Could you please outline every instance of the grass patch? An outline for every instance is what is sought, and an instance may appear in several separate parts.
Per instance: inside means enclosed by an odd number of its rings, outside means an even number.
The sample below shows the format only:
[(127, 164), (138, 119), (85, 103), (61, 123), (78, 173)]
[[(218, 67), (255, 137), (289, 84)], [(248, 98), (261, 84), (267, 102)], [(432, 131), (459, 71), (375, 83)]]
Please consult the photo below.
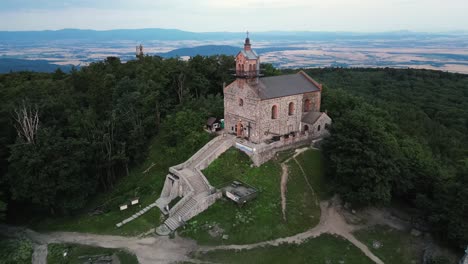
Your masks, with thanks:
[[(183, 162), (194, 154), (185, 149), (184, 145), (175, 146), (171, 146), (164, 140), (165, 134), (162, 132), (152, 140), (148, 150), (148, 157), (141, 165), (137, 166), (131, 170), (129, 175), (121, 178), (111, 191), (98, 194), (81, 213), (68, 217), (50, 217), (32, 224), (33, 228), (40, 231), (69, 231), (117, 235), (132, 236), (140, 234), (150, 229), (158, 226), (161, 222), (161, 212), (156, 208), (154, 208), (142, 216), (120, 228), (114, 227), (117, 223), (129, 217), (141, 209), (155, 201), (159, 196), (164, 183), (165, 177), (168, 173), (168, 168)], [(130, 207), (124, 211), (119, 211), (119, 205), (127, 202), (133, 197), (140, 197), (140, 205)], [(90, 215), (89, 212), (98, 207), (102, 207), (105, 212), (99, 215)], [(200, 143), (200, 147), (207, 143), (211, 138), (208, 134), (204, 134)], [(146, 173), (142, 173), (150, 167), (152, 168)]]
[(289, 158), (293, 156), (295, 153), (295, 149), (289, 149), (291, 150), (287, 150), (279, 152), (276, 153), (275, 158), (278, 162), (279, 163), (281, 163), (285, 161)]
[(283, 244), (275, 247), (271, 246), (239, 251), (231, 250), (220, 250), (209, 252), (204, 254), (200, 253), (196, 253), (193, 257), (199, 260), (220, 263), (305, 263), (336, 264), (340, 263), (353, 264), (369, 264), (373, 262), (364, 255), (360, 250), (344, 239), (331, 235), (325, 234), (316, 238), (310, 239), (299, 245), (293, 244)]
[[(288, 214), (286, 223), (282, 218), (280, 188), (281, 168), (278, 162), (272, 160), (257, 168), (251, 166), (251, 162), (248, 156), (235, 149), (230, 149), (213, 162), (204, 172), (211, 184), (218, 187), (237, 179), (259, 189), (258, 197), (254, 200), (241, 207), (230, 201), (222, 199), (204, 212), (192, 219), (180, 233), (184, 236), (192, 237), (202, 244), (217, 244), (221, 243), (236, 244), (252, 243), (288, 236), (302, 232), (316, 225), (320, 217), (320, 210), (302, 175), (297, 166), (292, 165), (291, 178), (288, 184)], [(228, 235), (229, 239), (223, 240), (221, 235), (215, 236), (210, 235), (210, 228), (222, 229), (221, 233)]]
[[(356, 231), (354, 234), (360, 241), (367, 245), (370, 250), (383, 261), (386, 263), (420, 263), (423, 252), (419, 245), (419, 239), (405, 232), (396, 230), (386, 226), (376, 226)], [(376, 242), (381, 244), (379, 248), (372, 246)]]
[[(88, 256), (92, 257), (99, 255), (104, 255), (111, 256), (115, 254), (119, 258), (120, 263), (127, 264), (139, 264), (136, 256), (121, 249), (112, 249), (96, 247), (87, 246), (75, 244), (49, 244), (48, 249), (47, 264), (80, 264), (89, 258), (82, 258)], [(66, 256), (62, 255), (66, 252), (67, 254)]]
[(31, 242), (26, 239), (16, 239), (1, 237), (0, 235), (0, 263), (8, 264), (27, 263), (31, 263), (32, 256), (33, 252), (33, 248)]
[(307, 175), (308, 179), (314, 190), (317, 194), (321, 200), (326, 200), (332, 197), (333, 194), (326, 182), (324, 170), (323, 165), (323, 161), (321, 153), (319, 150), (313, 150), (308, 150), (296, 157), (296, 159), (302, 167)]
[[(421, 263), (425, 248), (430, 244), (433, 249), (431, 251), (433, 254), (432, 263), (456, 263), (462, 256), (454, 252), (450, 249), (433, 242), (431, 242), (431, 239), (423, 236), (416, 237), (407, 232), (397, 230), (387, 226), (374, 226), (354, 232), (354, 235), (362, 242), (367, 245), (370, 250), (384, 262), (389, 264), (396, 263)], [(374, 246), (375, 241), (379, 243), (379, 247)]]

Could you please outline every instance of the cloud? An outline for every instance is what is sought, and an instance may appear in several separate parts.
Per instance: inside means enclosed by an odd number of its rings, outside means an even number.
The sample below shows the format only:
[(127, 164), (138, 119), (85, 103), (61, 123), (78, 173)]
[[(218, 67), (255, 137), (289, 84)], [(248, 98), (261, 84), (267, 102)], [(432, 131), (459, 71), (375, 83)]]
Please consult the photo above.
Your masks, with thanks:
[(443, 2), (436, 0), (289, 0), (236, 0), (232, 1), (218, 0), (199, 0), (195, 1), (179, 0), (69, 0), (60, 1), (43, 0), (0, 0), (0, 30), (83, 28), (101, 29), (124, 28), (146, 28), (151, 27), (174, 28), (195, 31), (240, 31), (293, 30), (330, 31), (384, 31), (405, 29), (420, 31), (468, 30), (468, 16), (464, 15), (468, 7), (468, 0), (447, 0)]

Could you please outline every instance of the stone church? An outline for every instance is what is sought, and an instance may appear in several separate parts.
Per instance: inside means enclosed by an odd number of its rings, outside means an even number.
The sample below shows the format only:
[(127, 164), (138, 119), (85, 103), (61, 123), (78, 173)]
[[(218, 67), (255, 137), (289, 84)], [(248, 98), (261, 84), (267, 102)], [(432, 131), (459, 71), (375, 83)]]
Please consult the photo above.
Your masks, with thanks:
[(233, 134), (257, 144), (276, 138), (290, 138), (288, 136), (305, 135), (311, 138), (318, 138), (328, 133), (328, 127), (332, 122), (326, 113), (320, 111), (322, 85), (317, 82), (303, 71), (295, 74), (267, 77), (262, 77), (260, 70), (260, 56), (252, 49), (249, 37), (247, 37), (244, 44), (244, 49), (240, 51), (236, 57), (236, 80), (224, 88), (224, 119), (226, 132)]

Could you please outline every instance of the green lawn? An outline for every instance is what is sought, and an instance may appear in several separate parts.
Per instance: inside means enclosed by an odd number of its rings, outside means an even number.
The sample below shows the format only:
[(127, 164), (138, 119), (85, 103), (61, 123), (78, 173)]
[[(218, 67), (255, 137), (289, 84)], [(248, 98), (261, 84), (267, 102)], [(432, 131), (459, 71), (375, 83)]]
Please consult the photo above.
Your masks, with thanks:
[[(131, 236), (140, 234), (150, 229), (158, 226), (161, 222), (161, 214), (157, 208), (154, 208), (144, 215), (129, 223), (120, 228), (116, 228), (115, 224), (127, 218), (147, 205), (152, 203), (159, 197), (165, 178), (168, 173), (168, 168), (183, 162), (193, 154), (185, 150), (183, 146), (168, 147), (161, 134), (156, 136), (149, 146), (148, 157), (145, 162), (131, 170), (130, 175), (121, 178), (111, 191), (102, 193), (96, 196), (80, 214), (68, 217), (42, 219), (40, 222), (33, 224), (34, 228), (40, 231), (70, 231)], [(133, 197), (140, 197), (140, 206), (133, 206), (124, 211), (119, 211), (119, 205), (126, 202)], [(92, 216), (88, 213), (94, 208), (101, 206), (104, 205), (105, 213)], [(200, 144), (201, 147), (212, 138), (207, 133), (205, 141)], [(142, 173), (151, 166), (152, 166), (148, 173)]]
[[(290, 178), (288, 182), (287, 205), (287, 222), (282, 219), (280, 188), (281, 167), (278, 161), (271, 160), (260, 167), (251, 167), (251, 162), (247, 155), (235, 149), (230, 149), (208, 167), (204, 173), (212, 185), (218, 187), (237, 179), (251, 185), (259, 190), (258, 198), (240, 207), (230, 201), (222, 199), (207, 210), (189, 221), (185, 228), (180, 231), (181, 235), (191, 237), (203, 244), (217, 244), (221, 243), (232, 244), (246, 244), (288, 236), (302, 232), (314, 226), (319, 222), (320, 214), (319, 206), (315, 202), (315, 198), (309, 189), (299, 168), (295, 163), (290, 163)], [(222, 233), (228, 235), (229, 239), (223, 240), (221, 236), (213, 236), (209, 233), (218, 228), (222, 229)]]
[(326, 200), (332, 197), (332, 193), (326, 182), (325, 183), (323, 160), (320, 151), (316, 150), (309, 150), (296, 157), (296, 159), (301, 165), (308, 177), (308, 179), (314, 190), (318, 195), (321, 200)]
[(27, 263), (31, 263), (31, 261), (33, 250), (32, 245), (30, 241), (26, 239), (16, 239), (8, 238), (0, 236), (0, 263), (8, 264)]
[(249, 263), (293, 263), (298, 264), (302, 263), (315, 264), (369, 264), (373, 262), (364, 255), (360, 250), (344, 239), (330, 235), (324, 234), (319, 237), (308, 240), (300, 245), (292, 244), (284, 244), (275, 247), (271, 246), (239, 251), (231, 250), (221, 250), (205, 253), (206, 254), (198, 253), (194, 254), (193, 258), (199, 260), (217, 263), (240, 263), (244, 264)]
[[(422, 255), (422, 251), (418, 244), (418, 239), (405, 232), (396, 230), (386, 226), (378, 226), (356, 231), (354, 234), (360, 241), (367, 245), (370, 250), (383, 261), (387, 264), (398, 263), (396, 264), (411, 263), (420, 263)], [(376, 242), (381, 244), (380, 248), (375, 248), (372, 244)]]
[[(101, 255), (111, 256), (115, 254), (119, 258), (120, 263), (125, 264), (139, 264), (136, 256), (121, 249), (112, 249), (95, 247), (73, 244), (49, 244), (48, 249), (47, 264), (80, 264), (89, 259), (89, 257), (93, 258), (93, 257)], [(64, 256), (65, 251), (67, 255)]]
[[(427, 238), (421, 237), (416, 237), (407, 232), (397, 230), (387, 226), (376, 226), (356, 231), (354, 234), (360, 241), (367, 245), (369, 249), (385, 263), (387, 264), (420, 263), (423, 255), (424, 249), (428, 243)], [(441, 262), (433, 262), (436, 263), (455, 263), (462, 257), (444, 247), (443, 247), (436, 251), (434, 251), (436, 259), (445, 259)], [(375, 242), (379, 243), (381, 247), (374, 247)]]

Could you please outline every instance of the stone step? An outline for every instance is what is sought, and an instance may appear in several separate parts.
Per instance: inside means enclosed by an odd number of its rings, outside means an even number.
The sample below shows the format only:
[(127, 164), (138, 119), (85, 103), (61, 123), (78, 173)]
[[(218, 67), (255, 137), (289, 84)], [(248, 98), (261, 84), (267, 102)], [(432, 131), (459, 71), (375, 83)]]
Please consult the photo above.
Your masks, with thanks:
[(180, 225), (180, 224), (177, 220), (172, 217), (169, 218), (164, 222), (169, 228), (170, 229), (173, 231), (177, 229)]
[(200, 177), (193, 177), (190, 179), (190, 183), (194, 189), (195, 193), (199, 193), (207, 190), (208, 189), (206, 185)]
[(192, 198), (191, 198), (178, 210), (174, 213), (172, 217), (176, 217), (178, 219), (179, 216), (182, 217), (190, 211), (197, 203), (197, 201)]

